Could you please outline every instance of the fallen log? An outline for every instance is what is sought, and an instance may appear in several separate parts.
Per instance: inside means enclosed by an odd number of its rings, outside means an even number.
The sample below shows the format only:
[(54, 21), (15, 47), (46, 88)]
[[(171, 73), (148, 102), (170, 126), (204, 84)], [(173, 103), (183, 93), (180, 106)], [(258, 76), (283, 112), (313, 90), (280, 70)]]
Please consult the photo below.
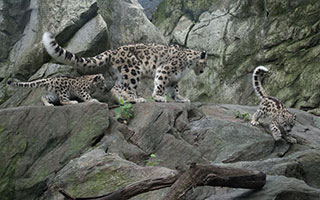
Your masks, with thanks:
[(81, 198), (77, 197), (73, 197), (64, 190), (59, 191), (66, 199), (73, 200), (126, 200), (137, 195), (151, 191), (162, 189), (162, 188), (171, 187), (167, 193), (163, 200), (177, 200), (184, 196), (191, 188), (201, 186), (214, 186), (251, 189), (260, 189), (266, 184), (266, 175), (259, 171), (211, 165), (199, 165), (193, 164), (184, 172), (178, 172), (174, 175), (171, 175), (163, 178), (151, 179), (138, 182), (129, 185), (118, 190), (104, 195), (93, 197), (87, 197)]

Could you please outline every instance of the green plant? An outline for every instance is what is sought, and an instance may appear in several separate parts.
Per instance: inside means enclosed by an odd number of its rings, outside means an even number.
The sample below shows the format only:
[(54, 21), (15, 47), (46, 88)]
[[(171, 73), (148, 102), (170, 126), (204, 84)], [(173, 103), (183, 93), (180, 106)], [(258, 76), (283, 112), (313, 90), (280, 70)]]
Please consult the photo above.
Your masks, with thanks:
[(132, 104), (121, 99), (119, 100), (120, 104), (120, 107), (119, 107), (115, 109), (116, 117), (117, 120), (121, 119), (125, 121), (123, 122), (126, 122), (131, 119), (133, 118), (133, 113), (134, 115), (133, 108)]
[(235, 111), (234, 114), (236, 118), (238, 118), (242, 119), (246, 121), (250, 121), (250, 114), (247, 112), (242, 113), (239, 111)]
[(147, 166), (153, 166), (158, 165), (161, 160), (157, 159), (157, 156), (154, 154), (150, 154), (149, 159), (145, 161), (147, 161)]

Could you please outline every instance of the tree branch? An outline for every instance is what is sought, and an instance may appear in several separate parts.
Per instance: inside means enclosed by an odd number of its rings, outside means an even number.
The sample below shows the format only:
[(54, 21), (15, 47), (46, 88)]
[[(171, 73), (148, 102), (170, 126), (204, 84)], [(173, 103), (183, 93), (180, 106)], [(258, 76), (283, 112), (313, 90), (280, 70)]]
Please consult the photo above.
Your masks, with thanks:
[(110, 193), (103, 195), (94, 197), (76, 198), (73, 197), (63, 190), (58, 191), (69, 200), (126, 200), (137, 195), (147, 192), (157, 190), (171, 186), (171, 188), (163, 199), (164, 200), (177, 200), (184, 196), (191, 188), (199, 186), (214, 186), (238, 188), (253, 189), (260, 189), (266, 184), (266, 175), (262, 172), (251, 170), (235, 168), (210, 165), (200, 165), (192, 164), (188, 170), (182, 173), (178, 173), (163, 178), (151, 179), (138, 182), (132, 184)]

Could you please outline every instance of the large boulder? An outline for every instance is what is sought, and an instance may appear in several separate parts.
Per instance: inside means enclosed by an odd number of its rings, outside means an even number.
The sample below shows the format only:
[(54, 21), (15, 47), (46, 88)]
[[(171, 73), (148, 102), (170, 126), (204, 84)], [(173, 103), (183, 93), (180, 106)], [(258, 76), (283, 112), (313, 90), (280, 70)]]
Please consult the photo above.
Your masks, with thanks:
[(0, 194), (2, 199), (36, 199), (43, 194), (47, 187), (47, 183), (54, 177), (55, 173), (68, 163), (72, 158), (76, 158), (86, 150), (95, 145), (101, 139), (109, 125), (108, 107), (104, 104), (83, 104), (78, 105), (57, 107), (46, 107), (42, 106), (36, 107), (20, 107), (0, 110), (1, 122), (1, 132), (0, 136), (1, 148), (0, 154), (1, 166)]
[(111, 43), (114, 48), (127, 44), (142, 43), (164, 43), (164, 39), (159, 31), (149, 20), (145, 14), (143, 7), (139, 4), (138, 0), (120, 0), (116, 1), (112, 0), (98, 0), (99, 13), (100, 13), (109, 26)]

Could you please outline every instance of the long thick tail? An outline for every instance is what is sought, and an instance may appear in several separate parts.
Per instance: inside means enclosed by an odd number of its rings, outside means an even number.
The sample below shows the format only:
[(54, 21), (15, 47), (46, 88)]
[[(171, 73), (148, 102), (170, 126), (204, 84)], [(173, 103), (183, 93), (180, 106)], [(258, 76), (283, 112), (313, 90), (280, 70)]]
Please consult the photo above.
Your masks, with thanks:
[(16, 82), (8, 81), (7, 84), (18, 87), (31, 88), (36, 88), (43, 87), (47, 86), (48, 82), (47, 83), (47, 79), (42, 79), (38, 80), (29, 82)]
[(83, 57), (79, 57), (76, 55), (62, 48), (56, 41), (52, 34), (46, 31), (43, 35), (42, 40), (45, 47), (49, 55), (59, 62), (76, 67), (83, 68), (83, 67), (88, 68), (93, 68), (98, 67), (104, 65), (108, 62), (110, 53), (107, 51), (100, 54), (94, 57), (89, 57), (85, 58)]
[(263, 66), (259, 66), (256, 68), (255, 69), (253, 73), (252, 79), (253, 83), (253, 87), (255, 91), (259, 98), (262, 98), (268, 95), (266, 93), (262, 86), (261, 81), (262, 77), (264, 73), (268, 72), (268, 69)]

